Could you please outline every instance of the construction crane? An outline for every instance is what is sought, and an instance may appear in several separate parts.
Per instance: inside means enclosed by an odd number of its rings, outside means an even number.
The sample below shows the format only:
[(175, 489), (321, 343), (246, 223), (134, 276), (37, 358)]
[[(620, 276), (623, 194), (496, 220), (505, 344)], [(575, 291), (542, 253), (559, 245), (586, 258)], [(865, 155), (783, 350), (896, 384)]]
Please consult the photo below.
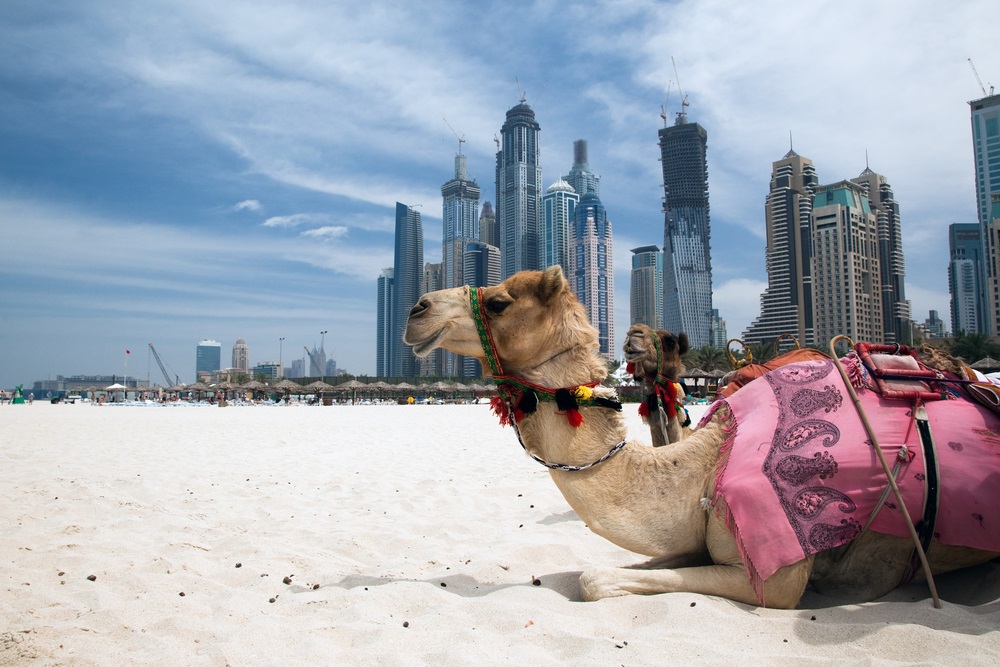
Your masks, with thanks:
[(462, 146), (465, 141), (464, 132), (460, 135), (449, 123), (446, 118), (443, 118), (444, 122), (449, 128), (455, 136), (459, 143), (458, 154), (462, 156)]
[(670, 91), (672, 84), (672, 80), (668, 82), (668, 86), (665, 101), (663, 105), (661, 105), (661, 111), (660, 116), (663, 120), (664, 126), (665, 129), (667, 126), (667, 110), (669, 107), (669, 97)]
[(167, 386), (180, 385), (179, 376), (175, 375), (172, 382), (165, 365), (152, 343), (148, 343), (149, 347), (165, 379)]
[(994, 91), (994, 86), (990, 85), (989, 94), (986, 90), (971, 58), (968, 58), (968, 62), (974, 74), (978, 84), (984, 96), (992, 96)]
[(678, 81), (678, 92), (681, 98), (681, 110), (678, 114), (678, 119), (686, 119), (686, 107), (689, 105), (687, 96), (684, 94), (680, 83), (674, 58), (671, 55), (671, 60), (675, 75), (675, 77)]
[(320, 373), (322, 376), (325, 370), (323, 367), (323, 361), (322, 357), (320, 357), (318, 352), (314, 353), (309, 350), (305, 345), (304, 348), (313, 366), (320, 370)]

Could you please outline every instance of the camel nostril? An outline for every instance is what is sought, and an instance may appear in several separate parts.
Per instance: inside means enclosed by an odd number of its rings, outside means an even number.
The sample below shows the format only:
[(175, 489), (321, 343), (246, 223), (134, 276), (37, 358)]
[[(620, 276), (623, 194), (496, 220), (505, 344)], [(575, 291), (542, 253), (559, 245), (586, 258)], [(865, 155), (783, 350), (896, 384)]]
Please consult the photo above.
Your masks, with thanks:
[(411, 317), (415, 316), (426, 310), (430, 307), (430, 301), (422, 297), (410, 310), (409, 315)]

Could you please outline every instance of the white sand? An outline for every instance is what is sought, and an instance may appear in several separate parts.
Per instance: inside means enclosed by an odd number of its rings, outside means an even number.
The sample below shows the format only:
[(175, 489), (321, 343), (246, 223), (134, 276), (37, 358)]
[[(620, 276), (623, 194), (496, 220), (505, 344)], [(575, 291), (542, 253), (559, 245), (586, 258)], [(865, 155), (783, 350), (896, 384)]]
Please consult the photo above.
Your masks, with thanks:
[[(1000, 664), (1000, 565), (993, 564), (938, 579), (944, 609), (932, 609), (925, 586), (911, 585), (871, 604), (844, 606), (810, 593), (795, 612), (760, 609), (693, 593), (620, 598), (591, 603), (579, 602), (577, 576), (587, 566), (631, 564), (643, 560), (592, 534), (569, 508), (542, 467), (525, 457), (511, 430), (500, 428), (485, 406), (422, 406), (158, 408), (36, 404), (0, 407), (0, 665), (415, 665), (890, 664), (907, 663), (981, 665)], [(625, 406), (633, 434), (648, 442), (633, 407)]]

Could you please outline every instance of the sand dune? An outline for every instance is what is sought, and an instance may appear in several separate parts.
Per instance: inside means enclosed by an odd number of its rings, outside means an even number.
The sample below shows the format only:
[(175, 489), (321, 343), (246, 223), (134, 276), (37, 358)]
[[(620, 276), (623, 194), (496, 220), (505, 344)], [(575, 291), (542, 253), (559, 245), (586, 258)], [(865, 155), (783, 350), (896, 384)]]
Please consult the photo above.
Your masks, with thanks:
[[(576, 585), (580, 570), (597, 565), (627, 565), (643, 560), (590, 533), (561, 497), (545, 470), (524, 455), (510, 429), (501, 429), (486, 406), (388, 406), (171, 408), (36, 404), (0, 407), (0, 619), (0, 665), (229, 665), (700, 664), (937, 664), (992, 665), (1000, 663), (1000, 565), (989, 565), (938, 579), (944, 609), (933, 609), (924, 585), (907, 586), (874, 603), (844, 606), (809, 592), (798, 611), (760, 609), (701, 595), (676, 594), (581, 603)], [(637, 439), (650, 440), (634, 412), (626, 407), (630, 428)]]

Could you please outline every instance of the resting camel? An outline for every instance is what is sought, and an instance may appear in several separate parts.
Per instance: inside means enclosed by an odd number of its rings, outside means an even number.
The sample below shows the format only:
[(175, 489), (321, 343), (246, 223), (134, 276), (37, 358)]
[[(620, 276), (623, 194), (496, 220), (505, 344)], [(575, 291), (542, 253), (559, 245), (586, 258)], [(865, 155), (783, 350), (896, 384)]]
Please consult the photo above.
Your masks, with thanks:
[(690, 423), (678, 397), (676, 386), (685, 370), (681, 356), (687, 352), (689, 345), (686, 333), (673, 334), (665, 330), (654, 330), (646, 324), (637, 323), (630, 327), (623, 348), (625, 359), (631, 372), (639, 383), (644, 399), (642, 413), (649, 426), (653, 447), (659, 447), (679, 441), (684, 434), (683, 428)]
[[(662, 449), (628, 441), (624, 421), (614, 402), (614, 392), (597, 384), (607, 375), (605, 361), (598, 353), (598, 336), (557, 266), (543, 271), (521, 271), (497, 286), (482, 288), (461, 287), (426, 293), (411, 310), (404, 339), (420, 357), (438, 348), (477, 358), (492, 371), (506, 401), (504, 406), (527, 453), (550, 468), (551, 477), (572, 508), (591, 530), (622, 548), (653, 558), (638, 568), (598, 568), (583, 572), (579, 582), (585, 601), (630, 594), (686, 592), (719, 596), (752, 605), (794, 609), (811, 579), (820, 593), (861, 601), (878, 598), (897, 586), (909, 564), (913, 544), (907, 539), (867, 530), (847, 546), (806, 556), (756, 580), (742, 558), (740, 537), (727, 527), (725, 502), (715, 498), (716, 470), (734, 408), (720, 407), (703, 426), (684, 440)], [(934, 574), (982, 563), (997, 556), (997, 552), (934, 543), (926, 555)], [(754, 391), (746, 387), (737, 394), (754, 395)]]

